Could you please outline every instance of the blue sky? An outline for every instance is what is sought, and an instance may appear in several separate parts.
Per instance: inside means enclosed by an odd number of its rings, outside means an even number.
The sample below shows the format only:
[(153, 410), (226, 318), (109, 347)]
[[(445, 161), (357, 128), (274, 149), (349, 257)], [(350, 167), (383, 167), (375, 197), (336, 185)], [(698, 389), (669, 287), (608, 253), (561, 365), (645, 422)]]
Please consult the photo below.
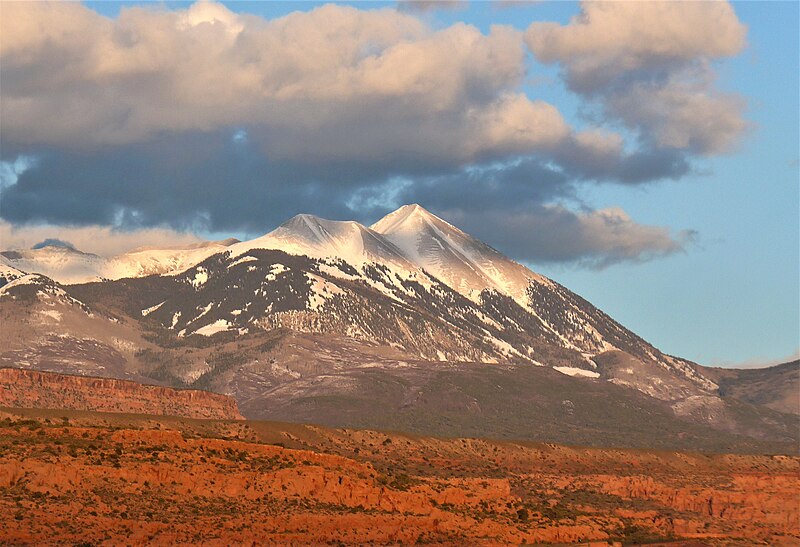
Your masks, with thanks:
[(706, 162), (707, 175), (688, 177), (676, 184), (663, 183), (636, 192), (617, 187), (594, 188), (594, 204), (619, 204), (635, 217), (652, 223), (694, 228), (699, 232), (698, 243), (685, 252), (645, 264), (616, 266), (600, 272), (560, 268), (544, 271), (562, 281), (665, 350), (708, 364), (723, 364), (768, 361), (795, 354), (800, 344), (800, 238), (798, 153), (800, 149), (798, 96), (798, 2), (743, 2), (734, 4), (739, 19), (748, 26), (748, 48), (739, 56), (726, 61), (720, 71), (720, 87), (742, 93), (748, 100), (747, 118), (756, 124), (737, 151)]
[[(800, 218), (799, 171), (798, 2), (734, 2), (735, 16), (711, 13), (666, 61), (630, 37), (630, 50), (612, 44), (614, 61), (604, 69), (618, 79), (614, 85), (593, 82), (583, 62), (609, 62), (583, 54), (580, 63), (554, 32), (549, 43), (535, 41), (552, 30), (530, 24), (550, 21), (566, 28), (583, 7), (575, 2), (543, 2), (502, 6), (477, 1), (452, 9), (401, 9), (404, 19), (391, 16), (393, 28), (403, 27), (404, 38), (425, 47), (432, 38), (465, 22), (481, 31), (475, 54), (490, 50), (508, 70), (499, 74), (490, 64), (473, 69), (468, 59), (455, 73), (469, 88), (444, 97), (432, 112), (451, 111), (443, 124), (419, 129), (434, 144), (464, 132), (448, 133), (464, 108), (498, 108), (505, 93), (522, 93), (529, 99), (503, 119), (506, 124), (528, 115), (559, 135), (518, 142), (480, 143), (473, 156), (445, 158), (415, 150), (403, 134), (382, 135), (355, 114), (330, 127), (331, 134), (357, 140), (374, 129), (365, 146), (385, 138), (390, 151), (403, 151), (389, 160), (379, 146), (363, 158), (344, 145), (308, 144), (317, 167), (302, 166), (293, 154), (305, 153), (296, 143), (310, 140), (290, 121), (280, 120), (281, 136), (273, 128), (247, 123), (249, 114), (220, 114), (189, 130), (183, 118), (162, 129), (147, 111), (138, 122), (136, 96), (126, 112), (113, 111), (96, 126), (65, 125), (63, 131), (80, 142), (18, 130), (2, 139), (4, 168), (20, 158), (35, 158), (35, 167), (0, 186), (9, 188), (0, 204), (0, 218), (17, 228), (44, 222), (56, 226), (119, 224), (120, 230), (163, 225), (178, 230), (193, 229), (206, 237), (259, 235), (293, 213), (304, 212), (370, 222), (386, 211), (378, 207), (353, 208), (354, 196), (384, 196), (392, 180), (403, 188), (396, 199), (412, 199), (574, 290), (664, 351), (710, 365), (767, 362), (795, 354), (800, 344)], [(672, 117), (668, 100), (657, 115), (638, 102), (631, 83), (706, 96), (730, 123), (712, 131), (698, 122), (686, 139)], [(594, 150), (579, 148), (579, 133), (596, 129), (615, 133), (625, 144), (611, 171), (591, 171), (580, 159)], [(310, 12), (324, 3), (227, 3), (229, 11), (273, 20), (294, 11)], [(83, 81), (102, 97), (112, 93), (154, 93), (144, 72), (126, 75), (125, 86), (112, 88), (103, 79)], [(508, 25), (525, 33), (524, 78), (515, 84), (513, 51), (506, 56), (498, 47), (515, 48), (515, 38), (494, 35), (493, 25)], [(393, 122), (388, 111), (422, 99), (411, 92), (375, 109), (385, 124)], [(260, 192), (263, 177), (270, 190), (230, 205), (228, 216), (212, 204), (237, 193)], [(88, 2), (87, 7), (112, 19), (132, 3)], [(531, 101), (552, 104), (571, 133), (565, 138), (559, 125)], [(625, 212), (621, 236), (599, 218), (618, 209)], [(648, 161), (644, 173), (631, 180), (624, 165), (640, 156)], [(560, 232), (569, 245), (548, 248), (548, 234), (538, 235), (543, 226)], [(393, 2), (348, 3), (362, 12), (396, 8)], [(530, 237), (507, 238), (503, 221), (529, 229)], [(64, 95), (47, 99), (80, 107), (66, 79)], [(32, 76), (18, 93), (43, 96)], [(179, 205), (142, 198), (166, 190)], [(153, 188), (128, 174), (137, 169), (160, 184)], [(710, 35), (732, 36), (728, 42), (696, 39), (705, 28)], [(146, 5), (164, 11), (185, 10), (190, 4)], [(61, 189), (42, 190), (55, 175), (64, 178)], [(746, 44), (736, 45), (735, 33), (746, 26)], [(620, 64), (634, 58), (635, 68), (615, 74)], [(79, 64), (83, 48), (95, 47), (88, 43), (73, 44)], [(673, 7), (663, 17), (690, 17)], [(145, 27), (136, 26), (135, 39), (146, 40)], [(326, 116), (331, 103), (311, 104)], [(108, 142), (85, 135), (109, 132)], [(297, 131), (298, 139), (282, 141), (286, 132)], [(178, 223), (168, 216), (173, 210), (184, 215)], [(177, 151), (171, 159), (163, 157), (165, 147)], [(252, 117), (264, 115), (256, 101)], [(193, 175), (175, 176), (176, 166)], [(108, 184), (117, 178), (128, 190)], [(463, 182), (468, 173), (473, 177), (466, 191)], [(191, 196), (184, 211), (181, 195)], [(25, 66), (33, 74), (43, 67)], [(511, 177), (524, 171), (527, 180)], [(448, 203), (457, 198), (474, 203)]]
[(644, 264), (615, 266), (599, 272), (569, 268), (538, 268), (582, 294), (664, 350), (708, 364), (720, 364), (765, 362), (796, 354), (800, 343), (800, 176), (798, 170), (799, 138), (798, 33), (798, 2), (743, 2), (733, 3), (740, 20), (748, 26), (748, 48), (740, 55), (723, 63), (720, 72), (720, 87), (739, 92), (748, 99), (747, 118), (756, 125), (735, 152), (706, 162), (707, 175), (687, 177), (677, 184), (663, 182), (639, 191), (607, 186), (592, 189), (594, 205), (619, 204), (639, 220), (678, 227), (690, 227), (699, 231), (699, 241), (685, 252)]

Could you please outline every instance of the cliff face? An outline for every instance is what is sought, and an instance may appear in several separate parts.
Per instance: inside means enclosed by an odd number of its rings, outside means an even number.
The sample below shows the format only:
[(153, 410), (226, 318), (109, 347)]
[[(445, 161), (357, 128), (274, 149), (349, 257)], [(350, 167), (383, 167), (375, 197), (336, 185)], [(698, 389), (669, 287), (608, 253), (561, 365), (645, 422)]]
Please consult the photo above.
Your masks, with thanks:
[(35, 408), (66, 409), (176, 416), (203, 419), (243, 419), (234, 400), (224, 395), (198, 390), (182, 390), (158, 386), (144, 385), (136, 382), (116, 379), (76, 376), (22, 369), (4, 368), (0, 370), (0, 406), (24, 408)]
[(0, 537), (8, 544), (50, 544), (54, 536), (64, 543), (147, 545), (201, 544), (206, 545), (384, 545), (427, 543), (439, 545), (511, 545), (526, 544), (639, 545), (659, 541), (658, 545), (800, 545), (797, 492), (800, 458), (787, 456), (744, 456), (579, 448), (547, 444), (500, 442), (477, 439), (437, 439), (371, 431), (343, 430), (270, 422), (195, 421), (136, 416), (64, 412), (67, 420), (48, 421), (41, 410), (0, 411), (0, 516)]

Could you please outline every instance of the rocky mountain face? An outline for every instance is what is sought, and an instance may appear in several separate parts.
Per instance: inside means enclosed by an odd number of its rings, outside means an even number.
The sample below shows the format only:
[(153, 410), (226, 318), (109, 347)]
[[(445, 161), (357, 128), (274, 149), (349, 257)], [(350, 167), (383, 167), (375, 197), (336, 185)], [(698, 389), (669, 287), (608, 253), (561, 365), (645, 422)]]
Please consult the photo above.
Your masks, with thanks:
[(800, 359), (763, 369), (730, 369), (714, 368), (708, 369), (708, 375), (718, 383), (720, 394), (737, 398), (750, 403), (761, 405), (778, 411), (797, 415), (800, 414), (800, 405), (798, 405), (798, 397), (800, 393)]
[(10, 368), (0, 368), (0, 406), (20, 408), (66, 409), (176, 416), (203, 419), (243, 419), (234, 400), (224, 395), (198, 390), (181, 390), (157, 386), (145, 385), (130, 381), (105, 378), (95, 378)]
[(136, 373), (135, 353), (151, 346), (142, 336), (136, 320), (88, 305), (73, 295), (70, 289), (41, 274), (27, 274), (7, 267), (0, 270), (0, 282), (7, 281), (0, 289), (0, 367), (26, 368), (71, 374), (123, 378), (149, 382), (154, 381)]
[[(259, 239), (192, 250), (191, 265), (170, 261), (168, 274), (143, 276), (148, 270), (137, 270), (129, 278), (65, 286), (47, 277), (26, 275), (5, 256), (0, 278), (0, 318), (12, 327), (1, 334), (0, 364), (209, 389), (234, 396), (248, 417), (294, 416), (335, 425), (377, 426), (361, 419), (383, 420), (381, 426), (393, 427), (369, 407), (390, 400), (397, 427), (439, 434), (458, 434), (458, 427), (480, 427), (496, 436), (556, 436), (559, 424), (586, 431), (589, 417), (601, 416), (592, 431), (619, 432), (619, 414), (607, 410), (619, 405), (640, 417), (658, 415), (671, 424), (663, 429), (677, 432), (688, 423), (731, 434), (784, 443), (796, 442), (797, 432), (784, 406), (765, 408), (761, 398), (746, 398), (747, 387), (725, 390), (719, 382), (732, 380), (697, 364), (665, 354), (565, 287), (528, 269), (416, 205), (402, 207), (368, 228), (355, 222), (330, 221), (300, 214)], [(501, 378), (495, 385), (522, 386), (516, 401), (548, 417), (538, 430), (504, 418), (510, 411), (494, 400), (506, 396), (488, 383)], [(636, 445), (652, 444), (658, 432), (630, 428)], [(452, 412), (463, 412), (457, 426), (443, 427), (442, 418)], [(591, 439), (579, 432), (556, 440), (593, 444)], [(548, 397), (548, 386), (565, 385), (560, 401)]]

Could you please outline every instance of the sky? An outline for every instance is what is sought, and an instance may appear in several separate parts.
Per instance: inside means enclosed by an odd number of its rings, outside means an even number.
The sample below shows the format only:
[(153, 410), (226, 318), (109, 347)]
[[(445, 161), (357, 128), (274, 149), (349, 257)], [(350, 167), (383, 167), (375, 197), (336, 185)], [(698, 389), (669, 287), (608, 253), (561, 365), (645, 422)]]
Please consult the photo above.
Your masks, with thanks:
[(402, 204), (416, 202), (519, 261), (572, 289), (666, 352), (710, 365), (754, 366), (795, 356), (800, 346), (799, 43), (797, 2), (426, 2), (311, 3), (307, 2), (158, 3), (116, 2), (0, 4), (0, 247), (13, 248), (55, 237), (85, 251), (112, 254), (136, 246), (234, 235), (242, 239), (262, 235), (298, 212), (371, 223)]

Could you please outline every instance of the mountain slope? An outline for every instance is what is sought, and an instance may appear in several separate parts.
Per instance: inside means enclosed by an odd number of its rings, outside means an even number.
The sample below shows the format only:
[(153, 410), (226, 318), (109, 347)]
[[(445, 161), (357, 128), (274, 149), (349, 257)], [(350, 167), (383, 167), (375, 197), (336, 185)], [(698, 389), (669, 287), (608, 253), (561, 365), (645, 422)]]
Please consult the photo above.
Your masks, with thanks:
[(8, 266), (0, 262), (0, 288), (15, 280), (27, 275), (26, 273), (14, 267)]
[(224, 250), (236, 240), (227, 240), (220, 242), (206, 242), (185, 247), (169, 248), (150, 248), (136, 249), (123, 254), (107, 258), (68, 247), (51, 245), (29, 250), (10, 250), (0, 252), (0, 264), (26, 272), (37, 273), (47, 276), (63, 284), (71, 284), (161, 274), (167, 275), (180, 272), (210, 256)]
[(482, 291), (492, 289), (510, 296), (523, 305), (527, 304), (527, 290), (531, 281), (548, 284), (548, 279), (507, 258), (494, 249), (477, 240), (416, 204), (402, 206), (371, 226), (372, 230), (380, 234), (393, 243), (413, 262), (455, 290), (478, 302)]
[(252, 249), (263, 249), (280, 250), (292, 255), (302, 255), (321, 259), (332, 258), (342, 260), (353, 266), (359, 266), (370, 262), (391, 265), (410, 271), (418, 269), (402, 253), (399, 249), (375, 232), (354, 221), (331, 221), (307, 214), (300, 214), (292, 218), (273, 231), (259, 238), (237, 244), (231, 248), (232, 257), (238, 256)]
[(781, 412), (800, 415), (800, 359), (771, 367), (756, 369), (723, 369), (719, 368), (707, 369), (708, 373), (719, 385), (721, 394), (737, 398), (750, 403), (762, 405)]
[[(114, 311), (100, 302), (89, 300), (75, 294), (72, 287), (66, 287), (41, 274), (22, 274), (0, 287), (0, 367), (23, 368), (79, 375), (99, 376), (134, 380), (147, 383), (161, 383), (137, 361), (136, 352), (155, 347), (143, 337), (142, 329), (136, 320)], [(0, 267), (0, 282), (9, 276), (10, 267)]]
[(52, 278), (56, 278), (65, 283), (101, 280), (108, 264), (108, 259), (89, 253), (85, 253), (70, 247), (48, 245), (37, 249), (4, 251), (0, 253), (0, 261), (6, 265), (22, 271), (41, 274)]
[[(342, 261), (289, 255), (281, 251), (254, 249), (234, 258), (230, 253), (217, 254), (178, 276), (139, 279), (71, 287), (84, 298), (113, 306), (174, 338), (212, 337), (205, 345), (264, 330), (284, 328), (299, 332), (345, 337), (373, 346), (392, 348), (409, 358), (445, 363), (459, 362), (504, 363), (551, 366), (563, 374), (589, 376), (632, 388), (662, 400), (681, 400), (690, 396), (713, 395), (715, 387), (682, 361), (664, 355), (631, 334), (614, 339), (621, 346), (642, 351), (643, 359), (619, 350), (607, 351), (590, 360), (583, 354), (567, 346), (539, 318), (507, 296), (493, 291), (485, 292), (479, 305), (425, 273), (404, 275), (375, 263), (356, 268)], [(586, 303), (581, 308), (616, 327), (622, 334), (628, 333)], [(688, 367), (689, 375), (680, 366)]]

